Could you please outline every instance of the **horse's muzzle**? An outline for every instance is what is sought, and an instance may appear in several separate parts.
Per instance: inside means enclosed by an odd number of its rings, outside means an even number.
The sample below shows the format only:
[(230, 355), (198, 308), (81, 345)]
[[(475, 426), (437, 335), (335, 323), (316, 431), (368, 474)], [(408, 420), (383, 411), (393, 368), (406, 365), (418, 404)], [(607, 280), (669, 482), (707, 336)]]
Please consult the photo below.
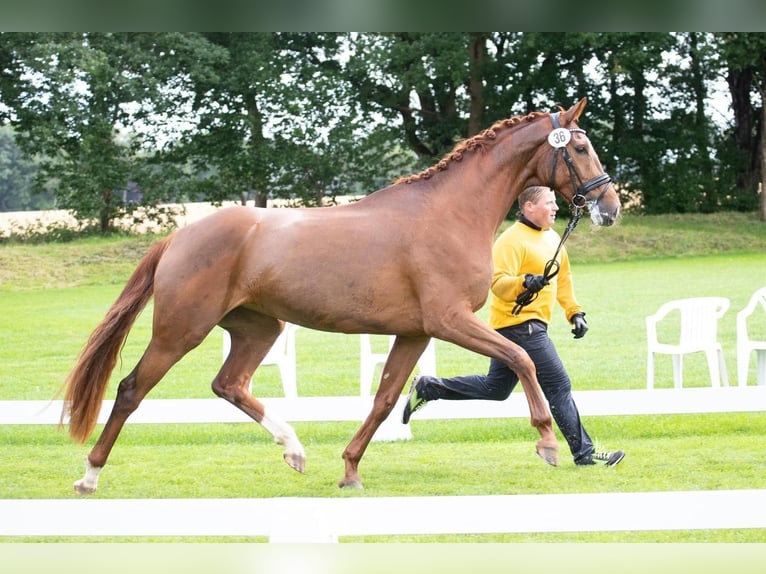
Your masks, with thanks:
[(589, 204), (589, 212), (591, 220), (594, 225), (608, 227), (616, 223), (619, 217), (620, 209), (619, 203), (617, 206), (611, 208), (604, 205), (602, 201), (599, 201)]

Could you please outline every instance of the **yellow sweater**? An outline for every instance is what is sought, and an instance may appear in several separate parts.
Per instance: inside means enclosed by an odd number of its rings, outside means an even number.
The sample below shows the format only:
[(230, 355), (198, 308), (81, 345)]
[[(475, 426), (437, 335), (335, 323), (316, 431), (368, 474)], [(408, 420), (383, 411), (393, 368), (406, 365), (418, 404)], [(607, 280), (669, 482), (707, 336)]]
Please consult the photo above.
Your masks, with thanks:
[(493, 253), (494, 274), (491, 286), (489, 317), (489, 325), (495, 329), (519, 324), (534, 319), (550, 323), (554, 304), (556, 300), (564, 310), (568, 322), (574, 314), (583, 311), (575, 298), (569, 260), (565, 248), (560, 249), (558, 257), (560, 267), (559, 272), (538, 294), (537, 298), (522, 310), (517, 317), (512, 314), (516, 298), (524, 290), (523, 283), (525, 274), (529, 273), (538, 275), (543, 273), (545, 265), (553, 256), (560, 240), (558, 233), (554, 229), (536, 230), (521, 222), (516, 222), (500, 235), (494, 244)]

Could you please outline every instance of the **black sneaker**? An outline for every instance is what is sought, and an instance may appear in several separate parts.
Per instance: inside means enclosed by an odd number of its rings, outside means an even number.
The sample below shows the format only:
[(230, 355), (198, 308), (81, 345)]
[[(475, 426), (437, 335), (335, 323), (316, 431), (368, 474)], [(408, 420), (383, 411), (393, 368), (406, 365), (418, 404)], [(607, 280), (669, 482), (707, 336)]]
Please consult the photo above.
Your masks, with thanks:
[(407, 401), (405, 404), (402, 415), (402, 424), (408, 424), (410, 418), (414, 412), (422, 408), (428, 401), (419, 395), (418, 389), (420, 382), (420, 376), (416, 376), (413, 380), (408, 394)]
[(625, 456), (624, 451), (618, 450), (614, 452), (600, 451), (594, 451), (592, 454), (592, 458), (594, 462), (603, 462), (606, 466), (610, 467), (615, 466), (621, 462)]

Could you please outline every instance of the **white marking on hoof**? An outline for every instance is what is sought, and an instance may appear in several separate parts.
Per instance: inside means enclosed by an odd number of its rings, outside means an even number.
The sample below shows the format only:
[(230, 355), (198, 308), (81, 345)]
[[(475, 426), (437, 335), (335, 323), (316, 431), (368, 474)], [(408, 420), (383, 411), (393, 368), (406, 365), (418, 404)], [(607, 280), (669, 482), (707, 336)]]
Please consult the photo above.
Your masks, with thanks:
[(86, 458), (86, 473), (84, 477), (74, 483), (74, 489), (77, 494), (83, 495), (92, 494), (97, 490), (97, 486), (99, 475), (103, 467), (94, 467)]
[(292, 468), (301, 473), (305, 472), (305, 462), (306, 458), (305, 451), (294, 430), (291, 426), (284, 421), (265, 412), (260, 424), (273, 436), (276, 444), (285, 445), (283, 457), (286, 463)]

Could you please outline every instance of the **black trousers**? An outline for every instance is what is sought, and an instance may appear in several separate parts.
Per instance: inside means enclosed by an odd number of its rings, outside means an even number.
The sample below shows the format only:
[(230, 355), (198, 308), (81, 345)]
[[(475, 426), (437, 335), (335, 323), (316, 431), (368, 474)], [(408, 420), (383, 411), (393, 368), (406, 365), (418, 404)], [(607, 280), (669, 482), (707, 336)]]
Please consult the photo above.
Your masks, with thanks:
[[(568, 444), (575, 463), (587, 461), (593, 451), (593, 442), (583, 426), (578, 411), (571, 394), (571, 380), (547, 332), (547, 326), (544, 322), (533, 320), (519, 325), (498, 329), (499, 333), (525, 350), (535, 365), (539, 384), (548, 402), (554, 420)], [(487, 375), (474, 375), (445, 378), (422, 376), (419, 388), (420, 395), (427, 400), (463, 400), (480, 399), (501, 401), (506, 400), (519, 381), (517, 374), (499, 360), (491, 359)]]

